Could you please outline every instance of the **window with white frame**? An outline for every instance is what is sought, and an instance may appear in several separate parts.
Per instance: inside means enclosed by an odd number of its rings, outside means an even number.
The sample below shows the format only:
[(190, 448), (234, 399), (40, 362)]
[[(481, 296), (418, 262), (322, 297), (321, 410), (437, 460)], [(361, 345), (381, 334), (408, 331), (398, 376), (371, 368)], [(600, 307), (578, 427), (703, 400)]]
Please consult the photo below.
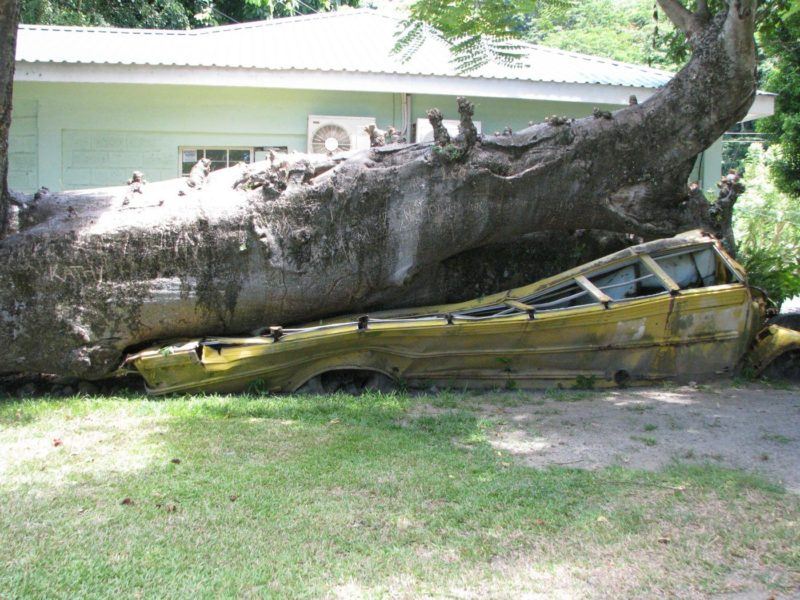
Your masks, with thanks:
[(252, 147), (180, 147), (181, 176), (188, 176), (193, 166), (200, 160), (204, 158), (211, 160), (211, 169), (216, 170), (235, 165), (240, 162), (250, 163), (253, 162), (254, 151)]

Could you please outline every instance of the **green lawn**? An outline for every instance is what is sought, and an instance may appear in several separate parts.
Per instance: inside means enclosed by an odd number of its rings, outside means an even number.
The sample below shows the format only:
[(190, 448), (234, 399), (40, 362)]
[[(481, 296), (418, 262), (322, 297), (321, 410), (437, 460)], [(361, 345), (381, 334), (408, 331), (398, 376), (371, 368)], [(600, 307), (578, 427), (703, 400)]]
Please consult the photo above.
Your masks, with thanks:
[[(214, 396), (155, 400), (139, 397), (0, 400), (0, 598), (39, 597), (369, 597), (384, 596), (513, 597), (525, 592), (567, 597), (699, 596), (738, 589), (762, 589), (788, 593), (800, 583), (800, 504), (797, 497), (749, 474), (716, 468), (678, 465), (654, 474), (614, 467), (596, 472), (562, 468), (539, 471), (521, 466), (486, 443), (494, 423), (480, 417), (473, 395), (445, 394), (435, 398), (397, 395), (311, 397)], [(526, 401), (522, 393), (480, 397), (480, 402)]]

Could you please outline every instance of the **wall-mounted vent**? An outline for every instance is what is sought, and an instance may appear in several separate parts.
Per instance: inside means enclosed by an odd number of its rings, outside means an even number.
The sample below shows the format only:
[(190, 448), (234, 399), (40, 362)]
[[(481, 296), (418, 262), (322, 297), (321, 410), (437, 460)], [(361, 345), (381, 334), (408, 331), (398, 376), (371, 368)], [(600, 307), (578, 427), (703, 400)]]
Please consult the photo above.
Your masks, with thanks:
[(333, 154), (366, 148), (370, 148), (369, 136), (363, 129), (368, 126), (376, 124), (375, 118), (369, 117), (329, 116), (309, 115), (308, 120), (308, 138), (307, 149), (308, 153), (327, 154)]

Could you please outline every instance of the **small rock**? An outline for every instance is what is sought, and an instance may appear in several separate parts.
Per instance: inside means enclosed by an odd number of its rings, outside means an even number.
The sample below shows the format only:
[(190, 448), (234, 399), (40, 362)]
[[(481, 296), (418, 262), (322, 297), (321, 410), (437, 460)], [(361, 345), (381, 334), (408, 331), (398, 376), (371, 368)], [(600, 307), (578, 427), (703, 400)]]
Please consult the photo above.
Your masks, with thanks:
[(134, 505), (134, 501), (131, 498), (127, 497), (123, 499), (120, 504), (124, 506), (129, 506)]

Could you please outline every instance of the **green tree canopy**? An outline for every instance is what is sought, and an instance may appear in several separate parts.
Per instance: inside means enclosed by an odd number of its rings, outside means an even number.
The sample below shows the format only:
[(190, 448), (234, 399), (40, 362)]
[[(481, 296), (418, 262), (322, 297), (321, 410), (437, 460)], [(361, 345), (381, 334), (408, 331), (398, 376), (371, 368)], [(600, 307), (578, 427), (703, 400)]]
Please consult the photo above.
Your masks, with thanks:
[(139, 2), (120, 0), (21, 0), (21, 22), (32, 24), (100, 26), (111, 26), (132, 28), (187, 29), (192, 25), (191, 7), (180, 0), (153, 0), (149, 2)]
[(162, 29), (184, 29), (242, 22), (329, 11), (345, 5), (358, 6), (360, 0), (45, 0), (21, 0), (21, 22), (32, 24), (103, 26)]
[(760, 38), (766, 58), (765, 67), (764, 88), (777, 94), (775, 115), (758, 123), (758, 129), (773, 136), (773, 139), (781, 145), (781, 152), (772, 163), (772, 172), (778, 188), (782, 191), (793, 196), (800, 202), (800, 3), (791, 6), (787, 4), (774, 15), (769, 27), (761, 33)]
[(658, 66), (674, 67), (676, 63), (663, 44), (653, 42), (661, 35), (673, 34), (674, 28), (666, 19), (659, 19), (650, 0), (586, 0), (567, 7), (562, 11), (543, 11), (531, 19), (528, 38), (541, 45), (610, 58), (625, 62)]

